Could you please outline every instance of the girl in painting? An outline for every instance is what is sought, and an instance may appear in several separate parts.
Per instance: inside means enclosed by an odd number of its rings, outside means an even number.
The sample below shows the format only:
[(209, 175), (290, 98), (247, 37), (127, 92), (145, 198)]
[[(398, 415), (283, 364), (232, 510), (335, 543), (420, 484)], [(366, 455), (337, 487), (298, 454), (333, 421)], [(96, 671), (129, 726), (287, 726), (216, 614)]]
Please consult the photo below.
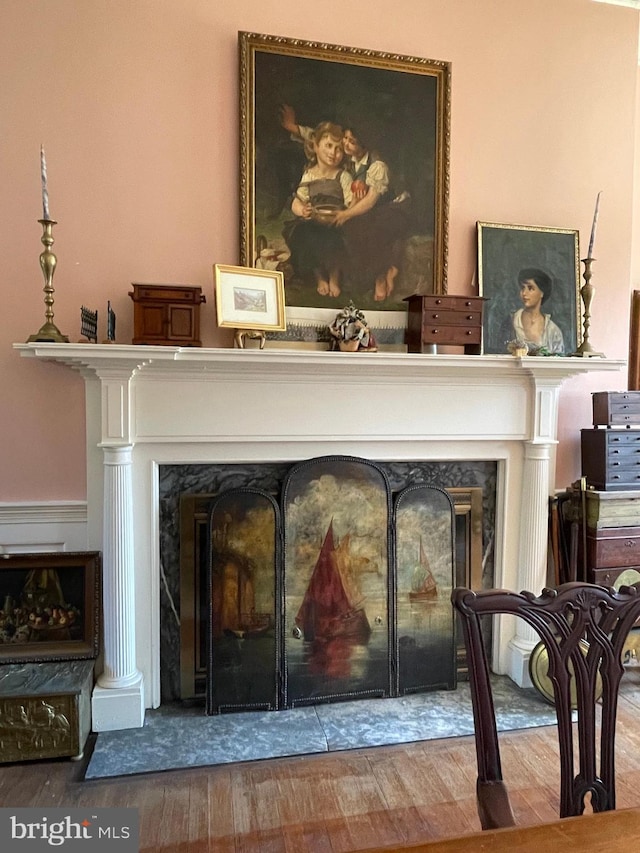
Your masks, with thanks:
[(290, 208), (297, 219), (286, 224), (283, 233), (291, 253), (290, 262), (297, 278), (314, 282), (320, 296), (338, 297), (341, 291), (341, 282), (346, 259), (343, 237), (339, 230), (333, 227), (337, 215), (352, 203), (351, 175), (341, 167), (344, 156), (342, 128), (330, 122), (322, 122), (314, 130), (305, 145), (308, 161)]
[(518, 343), (526, 345), (533, 352), (543, 349), (552, 354), (564, 353), (564, 343), (562, 331), (548, 314), (542, 312), (541, 307), (552, 294), (552, 280), (548, 274), (537, 268), (525, 268), (519, 272), (518, 281), (523, 308), (516, 310), (511, 318), (512, 330), (510, 334)]

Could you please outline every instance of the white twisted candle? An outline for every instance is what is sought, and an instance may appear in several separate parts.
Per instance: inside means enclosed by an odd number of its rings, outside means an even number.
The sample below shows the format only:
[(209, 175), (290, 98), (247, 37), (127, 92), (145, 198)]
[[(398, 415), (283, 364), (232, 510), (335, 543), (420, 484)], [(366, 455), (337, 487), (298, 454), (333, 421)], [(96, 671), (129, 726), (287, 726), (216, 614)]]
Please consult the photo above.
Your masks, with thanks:
[(47, 184), (47, 170), (45, 154), (42, 144), (40, 150), (41, 172), (42, 198), (43, 210), (43, 219), (50, 220), (48, 191)]
[(591, 260), (595, 238), (597, 224), (599, 212), (600, 198), (602, 191), (599, 191), (597, 195), (595, 209), (594, 214), (587, 257)]

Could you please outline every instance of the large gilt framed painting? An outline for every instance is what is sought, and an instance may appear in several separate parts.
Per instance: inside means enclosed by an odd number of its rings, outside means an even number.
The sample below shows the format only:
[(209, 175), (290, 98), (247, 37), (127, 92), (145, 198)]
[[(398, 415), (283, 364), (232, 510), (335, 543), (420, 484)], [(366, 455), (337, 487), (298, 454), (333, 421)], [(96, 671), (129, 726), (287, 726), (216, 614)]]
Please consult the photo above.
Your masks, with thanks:
[(240, 64), (240, 182), (241, 198), (240, 261), (244, 266), (280, 270), (284, 273), (288, 336), (298, 340), (314, 340), (314, 329), (328, 326), (342, 307), (352, 301), (366, 316), (380, 343), (385, 343), (385, 330), (390, 334), (406, 327), (406, 296), (415, 293), (446, 293), (449, 168), (450, 66), (447, 62), (245, 32), (239, 33)]

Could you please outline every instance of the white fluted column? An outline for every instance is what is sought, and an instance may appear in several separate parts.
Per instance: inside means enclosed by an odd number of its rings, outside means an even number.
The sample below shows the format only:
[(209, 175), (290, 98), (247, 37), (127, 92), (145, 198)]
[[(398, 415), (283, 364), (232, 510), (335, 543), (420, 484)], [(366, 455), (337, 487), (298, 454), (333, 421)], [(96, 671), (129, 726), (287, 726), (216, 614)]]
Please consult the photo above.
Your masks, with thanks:
[(133, 541), (132, 472), (132, 446), (103, 447), (104, 459), (103, 591), (103, 625), (104, 647), (103, 672), (99, 677), (92, 699), (93, 727), (95, 731), (101, 731), (142, 726), (144, 721), (143, 683), (141, 674), (136, 667), (134, 552)]
[[(526, 442), (520, 515), (520, 533), (518, 559), (518, 591), (525, 590), (539, 594), (546, 584), (547, 576), (548, 516), (550, 477), (551, 443)], [(521, 686), (529, 686), (528, 661), (532, 650), (539, 640), (535, 631), (519, 618), (516, 622), (515, 634), (510, 644), (510, 676)]]

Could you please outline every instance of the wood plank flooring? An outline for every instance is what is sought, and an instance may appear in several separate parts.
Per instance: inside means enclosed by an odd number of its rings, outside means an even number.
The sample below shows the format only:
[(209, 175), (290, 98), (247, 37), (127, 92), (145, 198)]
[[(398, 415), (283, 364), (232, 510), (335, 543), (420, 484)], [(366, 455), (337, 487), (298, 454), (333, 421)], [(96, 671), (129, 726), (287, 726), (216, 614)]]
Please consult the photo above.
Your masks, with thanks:
[[(88, 756), (80, 763), (66, 760), (0, 765), (0, 806), (137, 807), (140, 815), (140, 848), (144, 851), (170, 851), (194, 853), (344, 853), (470, 833), (480, 829), (475, 807), (475, 748), (473, 736), (346, 752), (87, 781), (81, 779)], [(547, 727), (502, 734), (503, 770), (519, 824), (532, 824), (555, 819), (558, 806), (558, 766), (555, 728)], [(617, 752), (618, 807), (640, 806), (640, 668), (625, 676), (626, 687), (620, 699)]]

